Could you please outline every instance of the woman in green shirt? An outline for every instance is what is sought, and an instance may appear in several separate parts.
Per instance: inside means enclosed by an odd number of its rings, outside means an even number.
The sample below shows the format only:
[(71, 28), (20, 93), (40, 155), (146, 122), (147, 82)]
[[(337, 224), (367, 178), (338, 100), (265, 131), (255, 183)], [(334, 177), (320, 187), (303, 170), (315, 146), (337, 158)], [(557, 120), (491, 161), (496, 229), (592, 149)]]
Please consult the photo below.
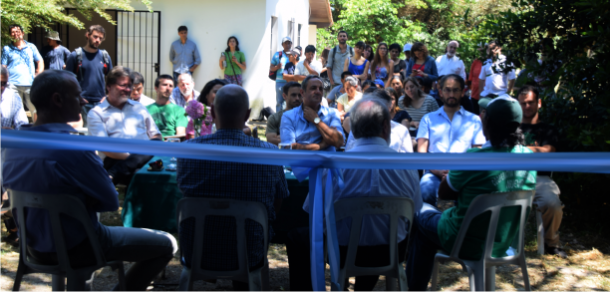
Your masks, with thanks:
[(227, 47), (223, 53), (222, 53), (219, 61), (219, 65), (222, 70), (224, 70), (224, 78), (232, 84), (242, 85), (242, 72), (246, 70), (246, 66), (245, 55), (240, 51), (239, 46), (239, 42), (235, 36), (230, 36), (227, 41)]

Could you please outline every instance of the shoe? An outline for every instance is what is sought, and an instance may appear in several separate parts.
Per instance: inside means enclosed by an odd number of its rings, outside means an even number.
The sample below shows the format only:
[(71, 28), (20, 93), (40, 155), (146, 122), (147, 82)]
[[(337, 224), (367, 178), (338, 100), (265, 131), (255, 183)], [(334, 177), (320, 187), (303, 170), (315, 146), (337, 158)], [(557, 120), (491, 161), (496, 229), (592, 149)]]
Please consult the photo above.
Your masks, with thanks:
[(14, 247), (18, 247), (19, 245), (19, 238), (16, 232), (14, 233), (10, 232), (8, 236), (2, 238), (2, 241), (13, 246)]
[(566, 253), (562, 248), (558, 247), (554, 247), (545, 245), (545, 254), (554, 255), (556, 255), (562, 258), (563, 259), (567, 259), (567, 255)]

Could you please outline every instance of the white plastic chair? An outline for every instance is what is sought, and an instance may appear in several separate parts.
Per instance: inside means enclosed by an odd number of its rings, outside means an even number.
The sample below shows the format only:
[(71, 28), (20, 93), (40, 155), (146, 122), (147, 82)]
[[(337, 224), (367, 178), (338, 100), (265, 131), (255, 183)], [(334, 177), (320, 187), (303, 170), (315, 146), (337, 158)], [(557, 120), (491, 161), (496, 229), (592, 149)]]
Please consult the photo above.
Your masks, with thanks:
[[(341, 199), (334, 204), (336, 221), (352, 217), (350, 236), (344, 267), (340, 271), (339, 282), (342, 286), (348, 277), (371, 275), (382, 275), (386, 276), (386, 287), (388, 291), (396, 291), (396, 279), (398, 279), (400, 291), (404, 291), (408, 290), (407, 277), (404, 269), (401, 264), (405, 259), (399, 259), (397, 238), (398, 222), (402, 216), (408, 220), (408, 234), (410, 234), (414, 212), (413, 202), (410, 198), (398, 197), (361, 197), (353, 198)], [(355, 265), (357, 250), (359, 244), (362, 224), (362, 220), (364, 215), (388, 215), (390, 221), (389, 234), (390, 257), (388, 266), (374, 267), (360, 267)]]
[[(269, 283), (267, 253), (268, 245), (268, 219), (267, 210), (264, 204), (257, 202), (222, 199), (202, 198), (182, 198), (177, 205), (178, 227), (182, 221), (191, 218), (195, 218), (195, 231), (191, 262), (191, 267), (183, 267), (178, 290), (185, 291), (192, 290), (194, 281), (198, 280), (219, 279), (230, 279), (248, 283), (251, 291), (269, 290)], [(237, 234), (237, 243), (238, 269), (231, 271), (221, 271), (205, 270), (201, 268), (202, 258), (202, 249), (204, 238), (204, 229), (206, 216), (224, 216), (235, 217)], [(264, 263), (262, 267), (249, 272), (246, 236), (246, 219), (253, 220), (262, 226), (264, 239)]]
[(534, 203), (533, 208), (535, 211), (535, 215), (537, 234), (537, 243), (538, 247), (537, 251), (539, 255), (543, 255), (545, 254), (545, 250), (544, 248), (545, 244), (545, 240), (544, 235), (545, 234), (543, 222), (542, 217), (542, 213), (538, 210), (538, 206)]
[[(76, 196), (55, 194), (38, 194), (13, 190), (9, 190), (11, 206), (17, 211), (18, 225), (20, 237), (20, 252), (19, 263), (13, 287), (13, 291), (19, 290), (23, 275), (35, 273), (43, 273), (52, 274), (52, 291), (65, 291), (65, 280), (67, 276), (67, 291), (83, 291), (91, 288), (92, 274), (99, 269), (109, 265), (113, 270), (118, 269), (119, 289), (126, 290), (123, 261), (106, 261), (90, 218), (83, 203)], [(57, 255), (57, 264), (42, 263), (32, 258), (28, 251), (26, 245), (28, 236), (24, 208), (31, 208), (42, 209), (48, 212), (51, 225), (51, 231)], [(93, 252), (90, 257), (95, 258), (95, 264), (90, 266), (75, 268), (71, 266), (63, 234), (60, 218), (60, 214), (65, 214), (80, 222), (87, 236)]]
[[(495, 290), (495, 267), (501, 265), (513, 264), (521, 267), (524, 282), (525, 290), (531, 290), (527, 269), (524, 251), (524, 230), (528, 211), (531, 207), (534, 194), (534, 191), (520, 191), (516, 192), (511, 192), (495, 194), (487, 194), (476, 197), (472, 202), (465, 216), (454, 244), (452, 251), (449, 255), (443, 252), (436, 253), (432, 276), (432, 291), (437, 290), (439, 263), (451, 261), (457, 262), (468, 272), (471, 291), (490, 291)], [(493, 246), (501, 209), (507, 207), (520, 206), (521, 209), (517, 248), (514, 255), (500, 258), (496, 258), (492, 257)], [(479, 215), (491, 211), (488, 230), (483, 253), (481, 259), (477, 261), (460, 259), (459, 254), (468, 229), (472, 220)]]

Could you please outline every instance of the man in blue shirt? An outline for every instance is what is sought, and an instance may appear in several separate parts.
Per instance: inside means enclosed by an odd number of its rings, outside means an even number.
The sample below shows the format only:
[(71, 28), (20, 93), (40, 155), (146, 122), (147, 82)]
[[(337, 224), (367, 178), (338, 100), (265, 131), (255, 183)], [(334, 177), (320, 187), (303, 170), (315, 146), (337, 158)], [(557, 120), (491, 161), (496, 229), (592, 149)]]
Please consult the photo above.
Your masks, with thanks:
[(61, 45), (61, 41), (59, 37), (59, 33), (56, 31), (49, 31), (46, 36), (48, 46), (43, 47), (41, 54), (43, 55), (45, 69), (62, 70), (66, 67), (66, 62), (70, 52), (68, 49)]
[(302, 81), (302, 88), (303, 104), (298, 107), (284, 113), (281, 122), (280, 131), (281, 143), (292, 143), (292, 149), (309, 150), (327, 150), (332, 151), (344, 145), (345, 138), (338, 112), (334, 109), (325, 107), (321, 105), (323, 90), (323, 82), (319, 76), (309, 75)]
[[(483, 135), (481, 119), (477, 116), (467, 111), (460, 105), (460, 101), (465, 84), (464, 80), (461, 76), (454, 74), (450, 74), (443, 77), (439, 83), (439, 93), (445, 105), (436, 111), (427, 114), (421, 119), (417, 135), (418, 152), (423, 153), (463, 153), (473, 147), (479, 147), (486, 142), (485, 136)], [(447, 175), (448, 170), (427, 170), (421, 179), (420, 185), (423, 201), (431, 205), (436, 206), (438, 188), (442, 179)]]
[(105, 79), (106, 74), (112, 70), (112, 62), (106, 51), (98, 49), (105, 37), (105, 29), (100, 25), (91, 25), (86, 33), (87, 43), (83, 48), (78, 48), (69, 55), (65, 70), (72, 72), (76, 74), (80, 85), (83, 91), (82, 96), (89, 102), (83, 106), (82, 116), (85, 127), (87, 124), (87, 115), (90, 110), (100, 103), (102, 99), (106, 96)]
[(341, 84), (336, 86), (328, 93), (327, 98), (326, 96), (329, 106), (329, 107), (336, 108), (337, 108), (337, 100), (341, 95), (345, 93), (345, 91), (343, 88), (343, 84), (345, 83), (345, 79), (349, 76), (353, 76), (352, 72), (346, 71), (341, 74)]
[(282, 108), (283, 101), (282, 88), (287, 82), (283, 77), (283, 70), (289, 61), (290, 50), (292, 46), (292, 41), (290, 37), (284, 37), (282, 40), (282, 44), (283, 50), (275, 53), (272, 58), (270, 67), (270, 71), (276, 71), (276, 84), (275, 88), (276, 94), (276, 112), (281, 112), (283, 107)]
[(178, 29), (179, 40), (174, 41), (171, 45), (170, 50), (170, 60), (173, 65), (173, 73), (174, 81), (177, 85), (179, 75), (185, 73), (192, 74), (202, 61), (196, 44), (192, 41), (187, 39), (188, 35), (188, 28), (185, 26), (180, 26)]
[[(86, 207), (90, 221), (95, 230), (106, 260), (119, 260), (135, 262), (125, 276), (127, 290), (144, 291), (150, 283), (165, 267), (177, 250), (176, 238), (166, 232), (136, 228), (108, 227), (98, 222), (96, 212), (116, 211), (119, 205), (117, 192), (95, 151), (32, 149), (9, 148), (3, 150), (3, 182), (6, 189), (44, 194), (57, 193), (74, 196), (82, 201)], [(82, 105), (86, 102), (81, 96), (81, 91), (77, 81), (71, 73), (48, 69), (34, 80), (32, 87), (32, 101), (38, 109), (39, 118), (34, 125), (23, 130), (67, 135), (75, 130), (66, 123), (78, 120)], [(36, 209), (28, 209), (26, 222), (20, 222), (27, 225), (29, 250), (32, 257), (44, 261), (48, 258), (56, 257), (47, 211)], [(67, 216), (61, 222), (71, 263), (89, 264), (91, 257), (90, 245), (80, 224)]]
[(36, 111), (35, 107), (30, 100), (30, 87), (35, 76), (44, 70), (44, 63), (42, 57), (34, 44), (27, 42), (23, 39), (24, 35), (22, 27), (18, 25), (10, 25), (9, 29), (11, 36), (14, 42), (3, 47), (2, 51), (1, 64), (8, 69), (10, 77), (9, 82), (10, 88), (18, 93), (23, 101), (26, 103), (27, 108), (30, 112), (34, 121), (36, 120)]

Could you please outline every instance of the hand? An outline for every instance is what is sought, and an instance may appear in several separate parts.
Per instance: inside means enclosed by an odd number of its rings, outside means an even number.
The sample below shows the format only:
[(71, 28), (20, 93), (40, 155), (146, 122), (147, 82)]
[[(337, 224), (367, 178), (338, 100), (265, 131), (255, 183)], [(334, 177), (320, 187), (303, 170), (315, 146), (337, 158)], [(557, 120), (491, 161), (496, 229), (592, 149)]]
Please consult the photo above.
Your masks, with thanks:
[(320, 143), (319, 144), (319, 150), (323, 150), (329, 147), (331, 145), (327, 144), (324, 140)]
[(318, 116), (317, 112), (311, 108), (307, 106), (303, 106), (303, 113), (304, 117), (308, 122), (313, 123), (314, 123), (315, 118), (319, 117)]
[(220, 59), (221, 61), (225, 61), (226, 60), (226, 56), (224, 54), (222, 55), (221, 55)]
[(238, 62), (237, 58), (234, 56), (232, 56), (232, 61), (237, 64)]
[(418, 128), (419, 126), (419, 122), (413, 121), (411, 121), (410, 124), (411, 128), (412, 127)]

